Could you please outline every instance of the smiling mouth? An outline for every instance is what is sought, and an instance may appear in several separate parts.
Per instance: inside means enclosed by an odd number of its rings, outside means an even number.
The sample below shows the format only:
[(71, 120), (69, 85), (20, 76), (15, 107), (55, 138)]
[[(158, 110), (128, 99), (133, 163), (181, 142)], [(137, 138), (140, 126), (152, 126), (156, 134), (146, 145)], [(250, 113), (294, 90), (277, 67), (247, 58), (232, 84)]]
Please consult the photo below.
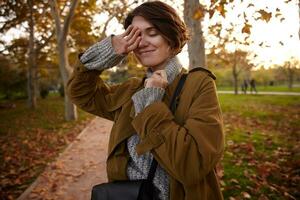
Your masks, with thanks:
[(139, 52), (140, 55), (144, 55), (155, 51), (156, 50), (146, 50), (148, 51), (143, 51)]

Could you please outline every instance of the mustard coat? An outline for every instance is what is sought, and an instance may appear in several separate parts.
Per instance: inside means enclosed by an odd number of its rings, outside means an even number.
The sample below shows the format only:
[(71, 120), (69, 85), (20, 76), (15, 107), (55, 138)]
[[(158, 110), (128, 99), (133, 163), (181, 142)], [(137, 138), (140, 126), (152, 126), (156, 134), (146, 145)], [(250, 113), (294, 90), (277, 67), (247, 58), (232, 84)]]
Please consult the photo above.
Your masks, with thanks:
[(175, 115), (172, 114), (168, 107), (170, 100), (180, 78), (185, 71), (183, 70), (167, 88), (162, 102), (156, 102), (146, 107), (142, 112), (135, 116), (134, 106), (131, 99), (132, 95), (143, 87), (143, 83), (141, 79), (137, 78), (131, 78), (120, 84), (112, 86), (107, 86), (99, 76), (102, 71), (92, 70), (87, 70), (78, 60), (73, 73), (68, 82), (67, 89), (67, 93), (72, 102), (85, 111), (104, 118), (114, 121), (109, 141), (107, 165), (107, 173), (109, 181), (128, 179), (126, 173), (126, 167), (129, 159), (129, 155), (126, 144), (126, 140), (135, 133), (140, 134), (141, 142), (136, 149), (138, 154), (142, 154), (148, 151), (150, 151), (161, 166), (168, 172), (170, 179), (170, 200), (216, 200), (223, 199), (219, 184), (216, 175), (215, 166), (222, 156), (224, 148), (224, 139), (222, 121), (222, 116), (216, 92), (215, 83), (208, 71), (197, 71), (189, 74), (181, 93), (178, 106)]

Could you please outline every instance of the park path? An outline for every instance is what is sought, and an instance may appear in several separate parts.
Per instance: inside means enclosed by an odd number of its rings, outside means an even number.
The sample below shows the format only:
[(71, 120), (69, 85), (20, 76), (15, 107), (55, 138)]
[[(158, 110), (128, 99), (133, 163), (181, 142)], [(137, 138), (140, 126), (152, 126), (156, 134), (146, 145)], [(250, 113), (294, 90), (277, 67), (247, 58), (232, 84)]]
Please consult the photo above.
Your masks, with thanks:
[(97, 117), (90, 122), (90, 123), (79, 135), (74, 142), (70, 144), (64, 152), (59, 156), (57, 160), (49, 164), (45, 170), (27, 190), (17, 199), (20, 200), (55, 200), (57, 199), (62, 200), (86, 200), (90, 199), (90, 193), (93, 185), (107, 181), (106, 170), (106, 159), (109, 134), (112, 126), (112, 122), (101, 118)]
[[(248, 91), (246, 94), (261, 95), (273, 95), (288, 96), (300, 96), (300, 92), (278, 92), (264, 91), (260, 91), (262, 92), (258, 91), (257, 93), (252, 93)], [(234, 94), (234, 91), (219, 91), (218, 89), (218, 93), (221, 94)], [(239, 91), (239, 94), (244, 94), (243, 92)]]

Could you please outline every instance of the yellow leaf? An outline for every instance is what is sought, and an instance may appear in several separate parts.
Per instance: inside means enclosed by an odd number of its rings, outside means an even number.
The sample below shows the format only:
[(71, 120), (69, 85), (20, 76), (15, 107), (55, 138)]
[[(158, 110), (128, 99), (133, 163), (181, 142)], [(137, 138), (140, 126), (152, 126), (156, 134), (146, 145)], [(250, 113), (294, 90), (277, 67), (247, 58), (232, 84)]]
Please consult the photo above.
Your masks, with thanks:
[(252, 26), (246, 23), (242, 29), (242, 33), (245, 33), (250, 34), (251, 33), (250, 29)]
[(204, 12), (203, 8), (199, 7), (199, 8), (195, 10), (193, 17), (193, 19), (198, 20), (202, 19), (204, 16)]
[(209, 13), (209, 18), (211, 19), (213, 16), (215, 12), (215, 11), (216, 10), (212, 9), (208, 11)]
[(269, 22), (270, 18), (271, 20), (272, 15), (271, 11), (269, 14), (269, 12), (265, 12), (267, 11), (260, 9), (262, 10), (260, 10), (257, 12), (261, 14), (261, 19), (267, 21), (265, 22)]
[(224, 17), (225, 17), (225, 13), (226, 11), (224, 7), (224, 4), (221, 4), (215, 8), (220, 12), (220, 14)]

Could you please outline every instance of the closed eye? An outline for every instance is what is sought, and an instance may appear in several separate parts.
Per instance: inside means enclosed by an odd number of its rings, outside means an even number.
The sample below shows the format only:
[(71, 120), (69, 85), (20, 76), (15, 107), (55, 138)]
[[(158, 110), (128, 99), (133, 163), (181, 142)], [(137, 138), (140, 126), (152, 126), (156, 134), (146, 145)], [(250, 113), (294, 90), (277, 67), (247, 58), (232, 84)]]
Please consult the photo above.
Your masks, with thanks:
[(155, 36), (159, 34), (156, 33), (149, 33), (149, 36)]
[(151, 36), (155, 36), (159, 34), (158, 30), (154, 27), (150, 27), (152, 28), (148, 28), (147, 31), (148, 35)]

